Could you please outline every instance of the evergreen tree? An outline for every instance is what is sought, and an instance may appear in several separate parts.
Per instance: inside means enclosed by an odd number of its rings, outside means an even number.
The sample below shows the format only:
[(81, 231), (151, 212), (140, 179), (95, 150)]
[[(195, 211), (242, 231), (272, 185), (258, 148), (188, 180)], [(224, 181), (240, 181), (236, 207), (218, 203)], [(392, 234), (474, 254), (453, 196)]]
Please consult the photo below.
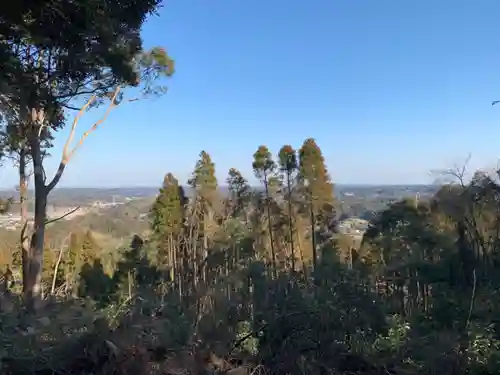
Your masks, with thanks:
[(185, 211), (185, 206), (187, 202), (183, 187), (179, 185), (178, 180), (169, 172), (165, 177), (161, 188), (155, 202), (152, 207), (151, 211), (152, 219), (152, 228), (159, 241), (164, 242), (169, 237), (177, 238), (181, 233), (183, 227)]
[(80, 233), (72, 232), (69, 238), (68, 250), (67, 251), (68, 253), (65, 264), (65, 272), (68, 278), (68, 282), (73, 283), (76, 281), (76, 277), (79, 272), (82, 265), (81, 260), (80, 262), (81, 256), (82, 241)]
[(88, 230), (83, 234), (81, 243), (82, 249), (81, 255), (83, 263), (91, 263), (93, 259), (99, 258), (100, 247), (93, 234), (91, 230)]
[(170, 270), (171, 281), (182, 282), (176, 277), (182, 277), (179, 273), (182, 266), (182, 251), (179, 244), (184, 229), (185, 209), (187, 202), (183, 187), (179, 185), (178, 181), (170, 172), (164, 178), (163, 185), (151, 209), (152, 223), (152, 229), (155, 237), (159, 244), (158, 252), (156, 253), (155, 260), (158, 265), (166, 265)]
[(321, 151), (314, 139), (310, 138), (305, 140), (299, 152), (299, 181), (303, 189), (308, 200), (311, 224), (311, 233), (313, 257), (313, 264), (316, 269), (317, 257), (317, 240), (316, 236), (321, 224), (328, 223), (330, 227), (334, 225), (335, 210), (334, 209), (334, 189), (329, 177), (326, 165)]
[(260, 179), (264, 186), (266, 201), (266, 207), (268, 219), (268, 228), (270, 244), (273, 275), (276, 279), (277, 274), (276, 265), (276, 257), (273, 236), (273, 230), (271, 214), (271, 210), (270, 193), (269, 189), (271, 180), (276, 169), (276, 165), (269, 150), (266, 145), (261, 145), (254, 154), (253, 169), (256, 177)]
[(194, 190), (195, 197), (194, 204), (197, 208), (194, 212), (198, 212), (198, 219), (201, 223), (201, 232), (203, 253), (201, 262), (203, 265), (202, 277), (206, 282), (206, 263), (211, 242), (216, 226), (216, 217), (220, 209), (221, 201), (218, 189), (218, 183), (215, 174), (215, 165), (207, 152), (201, 151), (192, 176), (188, 183)]
[(306, 185), (312, 201), (314, 212), (318, 214), (333, 207), (335, 202), (334, 197), (334, 187), (330, 179), (321, 150), (313, 138), (306, 139), (299, 151), (299, 178), (302, 183)]
[(217, 207), (220, 198), (218, 192), (218, 183), (215, 174), (215, 165), (207, 152), (203, 151), (199, 154), (199, 159), (197, 162), (192, 176), (188, 183), (195, 191), (197, 196), (203, 200), (207, 206), (211, 206), (213, 208)]
[[(79, 287), (79, 275), (82, 269), (85, 265), (92, 266), (93, 262), (101, 257), (101, 249), (98, 242), (90, 230), (86, 230), (85, 232), (72, 232), (69, 236), (67, 254), (63, 259), (63, 272), (64, 272), (68, 289), (72, 289), (75, 293)], [(50, 253), (54, 253), (51, 250)]]
[[(250, 199), (251, 193), (251, 189), (249, 185), (247, 180), (243, 177), (239, 170), (232, 168), (229, 171), (228, 177), (226, 181), (227, 182), (230, 195), (230, 215), (234, 218), (238, 217), (244, 210)], [(245, 216), (245, 221), (247, 221), (246, 214)]]

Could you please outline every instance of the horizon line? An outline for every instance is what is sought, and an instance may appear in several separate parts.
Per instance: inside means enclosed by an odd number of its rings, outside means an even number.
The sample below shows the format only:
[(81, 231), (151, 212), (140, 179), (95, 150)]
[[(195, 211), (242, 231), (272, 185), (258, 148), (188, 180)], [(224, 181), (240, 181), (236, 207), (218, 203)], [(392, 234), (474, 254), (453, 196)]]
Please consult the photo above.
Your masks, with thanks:
[[(397, 187), (420, 186), (424, 186), (429, 187), (434, 186), (438, 186), (443, 185), (438, 183), (334, 183), (334, 187), (340, 186), (357, 187)], [(58, 190), (71, 189), (93, 189), (104, 190), (127, 189), (158, 189), (161, 185), (156, 186), (150, 185), (124, 185), (122, 186), (67, 186), (55, 187), (54, 191)], [(16, 187), (6, 188), (4, 187), (0, 187), (0, 191), (10, 191), (18, 189)], [(182, 184), (181, 187), (190, 187), (186, 184)], [(225, 187), (229, 185), (225, 184), (223, 185), (219, 185), (219, 187)], [(249, 186), (254, 187), (258, 185), (251, 185)], [(31, 188), (28, 191), (35, 190)]]

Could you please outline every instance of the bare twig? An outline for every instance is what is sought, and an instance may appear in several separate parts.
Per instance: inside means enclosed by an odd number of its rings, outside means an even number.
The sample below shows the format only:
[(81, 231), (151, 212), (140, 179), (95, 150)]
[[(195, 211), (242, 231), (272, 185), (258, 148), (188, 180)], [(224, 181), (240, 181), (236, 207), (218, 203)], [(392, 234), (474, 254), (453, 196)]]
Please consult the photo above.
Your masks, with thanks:
[(468, 315), (466, 321), (464, 330), (465, 329), (466, 330), (469, 328), (474, 308), (474, 304), (476, 295), (477, 279), (476, 272), (476, 268), (474, 268), (473, 271), (473, 286), (470, 299)]
[(70, 232), (65, 238), (62, 243), (60, 249), (59, 253), (58, 258), (54, 267), (52, 283), (51, 288), (51, 295), (54, 295), (57, 277), (58, 269), (62, 259), (62, 257), (66, 243), (70, 237), (72, 233)]
[(75, 212), (81, 208), (81, 206), (77, 206), (77, 207), (69, 211), (63, 215), (59, 217), (54, 219), (48, 220), (45, 223), (46, 225), (61, 220)]
[(438, 170), (432, 170), (431, 175), (435, 176), (439, 176), (438, 182), (440, 178), (445, 180), (440, 182), (449, 183), (458, 183), (461, 187), (465, 187), (467, 181), (465, 181), (469, 163), (471, 159), (471, 154), (469, 154), (463, 163), (459, 165), (457, 164), (451, 168)]

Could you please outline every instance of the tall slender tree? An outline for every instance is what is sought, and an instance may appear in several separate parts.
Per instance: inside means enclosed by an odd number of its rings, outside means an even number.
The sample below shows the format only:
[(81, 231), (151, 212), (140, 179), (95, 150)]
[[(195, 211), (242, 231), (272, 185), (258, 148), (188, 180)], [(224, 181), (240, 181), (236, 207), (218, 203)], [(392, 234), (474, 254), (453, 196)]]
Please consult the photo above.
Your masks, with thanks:
[(316, 239), (317, 233), (317, 223), (330, 218), (334, 209), (334, 189), (329, 176), (321, 150), (314, 139), (310, 138), (305, 140), (299, 151), (299, 182), (307, 193), (311, 220), (311, 231), (313, 258), (313, 265), (316, 269), (317, 261), (317, 243)]
[(202, 246), (203, 250), (202, 261), (202, 265), (203, 269), (202, 276), (206, 282), (206, 262), (208, 258), (208, 251), (211, 245), (211, 240), (216, 224), (216, 216), (220, 208), (221, 200), (218, 188), (218, 182), (215, 173), (215, 165), (210, 156), (206, 151), (201, 151), (192, 176), (188, 183), (195, 190), (195, 200), (194, 204), (199, 204), (200, 209), (199, 216), (202, 226)]
[(279, 158), (280, 170), (284, 176), (287, 191), (286, 195), (286, 199), (288, 206), (289, 231), (290, 239), (291, 265), (293, 271), (295, 271), (295, 258), (294, 235), (293, 210), (292, 209), (292, 185), (295, 175), (298, 170), (297, 154), (291, 145), (284, 145), (279, 152)]
[(275, 248), (273, 237), (273, 233), (270, 196), (269, 187), (269, 183), (276, 169), (276, 165), (269, 150), (266, 145), (261, 145), (254, 154), (253, 169), (256, 177), (260, 179), (264, 186), (266, 201), (266, 208), (268, 219), (268, 228), (270, 244), (273, 277), (277, 277), (276, 259)]
[(162, 187), (151, 210), (153, 232), (160, 246), (157, 256), (158, 263), (161, 264), (166, 262), (170, 270), (171, 281), (175, 282), (176, 278), (180, 277), (179, 272), (181, 265), (179, 261), (182, 255), (179, 246), (180, 239), (184, 230), (185, 208), (187, 201), (183, 187), (179, 185), (178, 180), (169, 172), (165, 177)]

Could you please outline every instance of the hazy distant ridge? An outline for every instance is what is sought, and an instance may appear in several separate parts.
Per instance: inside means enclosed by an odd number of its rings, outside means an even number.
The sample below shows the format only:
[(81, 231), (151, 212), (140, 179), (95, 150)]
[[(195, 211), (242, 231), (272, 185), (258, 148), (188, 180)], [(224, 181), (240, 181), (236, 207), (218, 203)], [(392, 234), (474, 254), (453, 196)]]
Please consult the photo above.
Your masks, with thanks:
[[(159, 187), (118, 187), (116, 188), (60, 188), (56, 189), (51, 193), (51, 197), (58, 199), (64, 198), (69, 199), (74, 198), (80, 200), (84, 199), (101, 200), (106, 200), (113, 196), (122, 197), (139, 198), (152, 197), (158, 194)], [(363, 185), (335, 184), (335, 191), (337, 196), (341, 196), (347, 193), (366, 195), (378, 194), (385, 195), (413, 195), (418, 193), (423, 195), (432, 194), (438, 189), (438, 185)], [(13, 189), (0, 190), (0, 195), (5, 196), (15, 196), (19, 193)], [(224, 195), (227, 194), (228, 186), (220, 186), (219, 189)], [(191, 195), (192, 187), (184, 186), (187, 196)], [(33, 195), (31, 190), (28, 195)], [(256, 190), (261, 189), (257, 185)]]

